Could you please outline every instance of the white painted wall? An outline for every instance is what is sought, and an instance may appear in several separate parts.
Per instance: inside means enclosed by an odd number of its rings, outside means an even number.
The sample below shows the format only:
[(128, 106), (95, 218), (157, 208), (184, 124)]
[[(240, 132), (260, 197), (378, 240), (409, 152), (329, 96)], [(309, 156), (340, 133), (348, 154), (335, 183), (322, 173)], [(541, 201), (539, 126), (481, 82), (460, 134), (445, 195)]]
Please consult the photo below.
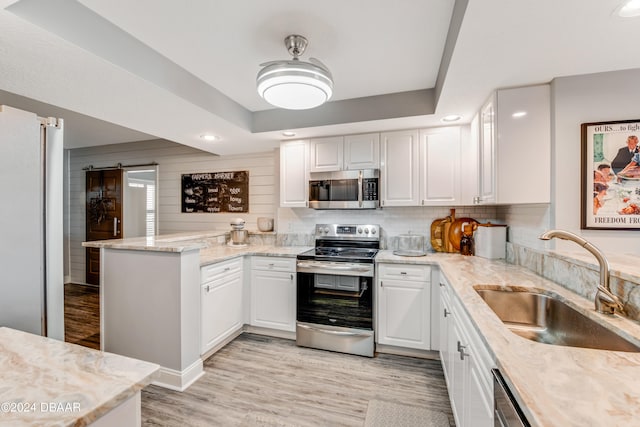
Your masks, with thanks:
[[(268, 152), (221, 157), (189, 147), (163, 140), (145, 141), (69, 150), (69, 281), (76, 283), (85, 283), (85, 249), (80, 245), (85, 239), (85, 173), (83, 168), (92, 165), (96, 167), (112, 166), (118, 163), (125, 165), (158, 162), (158, 235), (185, 231), (214, 230), (230, 230), (230, 219), (237, 217), (245, 218), (248, 230), (257, 230), (257, 218), (263, 216), (275, 218), (277, 203), (278, 180), (276, 166), (276, 153), (272, 150)], [(233, 171), (236, 170), (248, 170), (250, 178), (249, 195), (249, 214), (227, 213), (213, 214), (199, 213), (181, 213), (180, 187), (181, 183), (181, 174), (199, 172)]]
[[(553, 210), (551, 216), (554, 227), (564, 229), (578, 234), (590, 241), (607, 253), (638, 253), (640, 249), (640, 232), (628, 231), (580, 230), (580, 178), (581, 144), (580, 123), (622, 120), (640, 120), (640, 69), (629, 70), (561, 78), (555, 79), (552, 83), (552, 200)], [(565, 251), (575, 251), (580, 249), (573, 243), (560, 241), (555, 248)]]

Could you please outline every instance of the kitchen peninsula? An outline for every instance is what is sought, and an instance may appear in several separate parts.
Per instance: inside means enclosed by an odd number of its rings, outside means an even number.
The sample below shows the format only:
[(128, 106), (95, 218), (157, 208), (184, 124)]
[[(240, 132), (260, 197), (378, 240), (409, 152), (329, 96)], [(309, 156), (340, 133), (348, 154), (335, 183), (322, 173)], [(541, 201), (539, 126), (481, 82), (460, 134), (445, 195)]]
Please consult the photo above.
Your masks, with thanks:
[(2, 382), (0, 389), (0, 424), (15, 426), (49, 425), (64, 426), (109, 426), (114, 425), (135, 427), (140, 425), (140, 390), (149, 384), (158, 370), (158, 365), (113, 354), (102, 352), (0, 326), (0, 375)]
[(200, 337), (201, 322), (200, 301), (201, 296), (200, 271), (201, 266), (247, 255), (254, 255), (295, 257), (299, 253), (311, 248), (304, 246), (251, 245), (243, 247), (232, 247), (225, 244), (226, 231), (173, 234), (161, 236), (85, 242), (83, 246), (101, 248), (101, 279), (100, 296), (101, 348), (106, 351), (156, 363), (162, 367), (154, 384), (168, 388), (183, 391), (204, 374)]

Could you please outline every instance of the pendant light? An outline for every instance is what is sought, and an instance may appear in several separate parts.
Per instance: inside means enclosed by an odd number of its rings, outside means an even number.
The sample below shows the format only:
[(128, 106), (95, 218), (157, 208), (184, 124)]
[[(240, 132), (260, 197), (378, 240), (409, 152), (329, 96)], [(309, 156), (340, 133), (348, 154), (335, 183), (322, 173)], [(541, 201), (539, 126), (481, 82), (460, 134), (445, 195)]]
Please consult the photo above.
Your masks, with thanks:
[(288, 35), (284, 41), (288, 51), (294, 57), (290, 60), (273, 61), (261, 64), (262, 68), (257, 76), (256, 82), (259, 95), (269, 103), (275, 107), (294, 110), (301, 110), (314, 108), (323, 104), (331, 98), (333, 90), (333, 80), (330, 72), (324, 64), (315, 58), (310, 58), (309, 62), (302, 61), (298, 58), (303, 54), (308, 44), (307, 38), (299, 35)]

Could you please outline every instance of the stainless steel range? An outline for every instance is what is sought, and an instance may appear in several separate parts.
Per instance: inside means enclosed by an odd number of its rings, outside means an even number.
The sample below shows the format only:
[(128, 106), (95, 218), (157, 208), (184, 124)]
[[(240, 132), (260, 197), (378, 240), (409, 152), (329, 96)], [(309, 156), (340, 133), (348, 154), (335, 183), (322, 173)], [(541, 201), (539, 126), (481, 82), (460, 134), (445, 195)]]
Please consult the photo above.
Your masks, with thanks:
[(380, 225), (348, 224), (317, 224), (315, 231), (315, 248), (297, 256), (297, 316), (296, 339), (297, 345), (373, 357), (374, 352), (373, 310), (374, 268), (374, 258), (378, 251), (380, 242)]

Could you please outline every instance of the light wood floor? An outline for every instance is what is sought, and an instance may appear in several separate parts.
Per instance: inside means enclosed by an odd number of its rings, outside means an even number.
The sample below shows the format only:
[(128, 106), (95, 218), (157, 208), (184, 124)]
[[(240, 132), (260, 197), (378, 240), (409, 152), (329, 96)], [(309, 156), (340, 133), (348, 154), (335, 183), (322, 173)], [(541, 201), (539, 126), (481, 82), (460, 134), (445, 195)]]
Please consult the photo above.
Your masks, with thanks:
[(438, 410), (444, 412), (454, 427), (453, 418), (441, 367), (439, 361), (380, 354), (373, 358), (362, 357), (297, 347), (293, 341), (245, 333), (205, 361), (205, 376), (182, 393), (150, 385), (142, 391), (142, 420), (144, 426), (346, 426), (363, 426), (369, 400), (375, 399)]
[[(176, 392), (150, 385), (142, 391), (142, 421), (145, 426), (181, 427), (218, 426), (363, 426), (369, 401), (374, 399), (416, 406), (444, 412), (448, 417), (452, 427), (454, 423), (440, 362), (429, 360), (382, 354), (370, 358), (297, 347), (294, 341), (245, 333), (205, 361), (205, 375), (183, 393)], [(65, 284), (65, 341), (99, 349), (99, 288), (82, 285)]]
[(100, 349), (100, 328), (99, 305), (99, 288), (91, 286), (68, 283), (64, 285), (64, 311), (65, 333), (65, 341), (81, 345), (95, 349)]

